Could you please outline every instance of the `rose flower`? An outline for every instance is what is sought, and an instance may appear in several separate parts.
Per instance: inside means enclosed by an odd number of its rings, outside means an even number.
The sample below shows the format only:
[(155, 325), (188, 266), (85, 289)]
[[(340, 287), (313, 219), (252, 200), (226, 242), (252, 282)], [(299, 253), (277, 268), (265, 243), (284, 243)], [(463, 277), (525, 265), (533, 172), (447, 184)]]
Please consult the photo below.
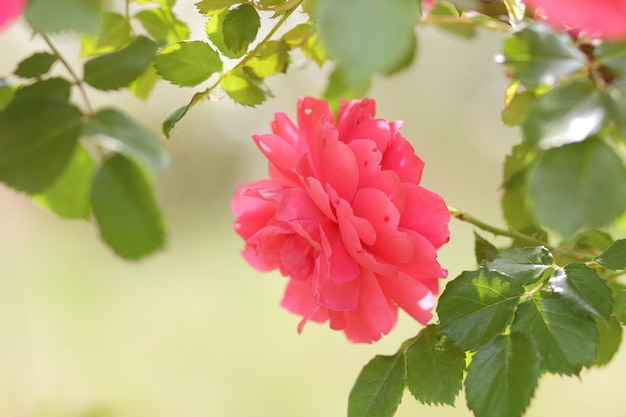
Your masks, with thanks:
[(252, 182), (237, 189), (232, 202), (236, 230), (246, 241), (243, 257), (255, 268), (261, 271), (277, 269), (289, 279), (282, 302), (284, 308), (303, 317), (298, 330), (308, 321), (329, 322), (332, 329), (342, 330), (352, 342), (373, 342), (389, 332), (395, 324), (399, 306), (423, 325), (430, 320), (439, 280), (448, 274), (437, 261), (437, 249), (449, 240), (448, 224), (450, 216), (443, 198), (419, 185), (424, 164), (414, 153), (413, 147), (399, 132), (402, 123), (375, 119), (375, 101), (368, 99), (341, 102), (336, 120), (325, 101), (308, 97), (299, 99), (297, 123), (283, 113), (277, 113), (272, 124), (272, 134), (254, 135), (254, 141), (269, 160), (269, 179)]
[(0, 0), (0, 30), (4, 29), (20, 16), (25, 6), (26, 0)]

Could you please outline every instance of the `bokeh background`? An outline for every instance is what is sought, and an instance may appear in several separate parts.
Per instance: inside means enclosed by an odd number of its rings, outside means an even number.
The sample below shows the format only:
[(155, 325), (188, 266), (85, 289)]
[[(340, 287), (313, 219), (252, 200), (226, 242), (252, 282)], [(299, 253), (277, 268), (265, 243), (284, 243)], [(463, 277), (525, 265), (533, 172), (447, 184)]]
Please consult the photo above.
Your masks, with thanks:
[[(254, 110), (238, 106), (226, 99), (195, 107), (174, 131), (166, 145), (173, 157), (172, 170), (154, 180), (170, 233), (166, 250), (137, 263), (119, 260), (101, 241), (90, 223), (61, 220), (11, 189), (0, 186), (0, 417), (345, 417), (348, 394), (360, 370), (375, 354), (393, 354), (403, 340), (415, 335), (421, 327), (403, 313), (392, 333), (373, 345), (352, 345), (340, 333), (310, 322), (299, 336), (295, 330), (300, 318), (280, 309), (279, 302), (286, 280), (277, 273), (260, 274), (251, 268), (238, 256), (243, 243), (231, 229), (230, 197), (237, 185), (265, 176), (265, 161), (251, 140), (251, 134), (269, 132), (269, 122), (277, 110), (294, 115), (298, 96), (321, 94), (329, 68), (320, 68), (297, 57), (289, 74), (276, 76), (269, 82), (276, 96)], [(520, 139), (517, 130), (504, 127), (499, 119), (506, 79), (494, 59), (499, 50), (502, 35), (484, 32), (470, 41), (430, 28), (419, 28), (420, 44), (417, 62), (409, 70), (389, 79), (377, 79), (369, 95), (377, 100), (379, 117), (405, 120), (404, 133), (426, 164), (423, 185), (443, 195), (447, 202), (493, 224), (503, 225), (498, 204), (501, 167), (507, 151)], [(527, 416), (586, 416), (623, 417), (626, 411), (622, 395), (626, 356), (622, 351), (608, 367), (583, 371), (580, 378), (543, 377)], [(117, 106), (157, 132), (167, 113), (189, 100), (194, 90), (175, 87), (162, 82), (146, 103), (125, 92), (101, 95), (89, 92), (95, 107)], [(452, 241), (440, 251), (440, 260), (453, 277), (475, 266), (471, 225), (451, 221)], [(30, 35), (23, 21), (0, 34), (0, 74), (9, 74), (21, 58), (45, 47)], [(462, 396), (457, 401), (457, 408), (420, 406), (407, 392), (396, 416), (470, 416)], [(177, 10), (183, 20), (192, 23), (195, 38), (202, 38), (202, 23), (190, 0), (181, 0)], [(77, 68), (77, 41), (67, 34), (54, 38)]]

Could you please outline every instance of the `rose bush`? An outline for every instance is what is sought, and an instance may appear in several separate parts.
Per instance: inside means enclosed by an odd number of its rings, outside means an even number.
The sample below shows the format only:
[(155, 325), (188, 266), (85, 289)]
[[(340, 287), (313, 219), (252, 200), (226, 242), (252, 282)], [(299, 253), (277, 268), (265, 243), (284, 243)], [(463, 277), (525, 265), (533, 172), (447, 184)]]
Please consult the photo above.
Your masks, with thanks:
[(576, 1), (564, 0), (525, 0), (525, 4), (538, 9), (539, 14), (548, 22), (560, 29), (572, 30), (583, 33), (587, 37), (611, 40), (620, 40), (626, 38), (626, 0), (580, 0)]
[(449, 240), (448, 224), (450, 216), (446, 205), (441, 197), (419, 185), (424, 164), (415, 154), (412, 146), (400, 133), (401, 122), (375, 119), (375, 101), (368, 99), (341, 102), (336, 121), (326, 101), (308, 97), (299, 100), (297, 123), (282, 113), (277, 113), (272, 124), (272, 134), (254, 135), (254, 141), (269, 160), (269, 179), (252, 182), (239, 188), (233, 198), (232, 207), (236, 217), (235, 229), (246, 241), (243, 257), (255, 268), (262, 271), (277, 269), (289, 280), (282, 302), (284, 308), (303, 317), (298, 330), (309, 320), (320, 322), (329, 321), (331, 329), (342, 330), (352, 342), (372, 342), (389, 332), (396, 323), (398, 306), (422, 323), (428, 323), (440, 280), (448, 274), (437, 261), (437, 249)]
[(26, 2), (25, 0), (0, 0), (0, 30), (4, 29), (20, 16), (25, 6)]

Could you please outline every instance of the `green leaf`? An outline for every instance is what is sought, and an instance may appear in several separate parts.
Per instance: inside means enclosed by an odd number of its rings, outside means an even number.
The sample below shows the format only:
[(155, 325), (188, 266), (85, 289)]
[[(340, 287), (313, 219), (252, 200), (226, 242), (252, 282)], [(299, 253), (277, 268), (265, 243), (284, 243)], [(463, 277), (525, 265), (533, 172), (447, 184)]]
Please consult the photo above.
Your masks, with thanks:
[[(477, 29), (470, 25), (453, 22), (439, 22), (435, 19), (433, 19), (438, 28), (457, 36), (467, 39), (471, 39), (475, 37)], [(443, 16), (458, 19), (460, 15), (459, 11), (455, 5), (450, 2), (445, 1), (436, 3), (432, 10), (428, 13), (428, 17)]]
[(245, 69), (251, 71), (258, 78), (264, 78), (279, 73), (285, 73), (290, 62), (288, 45), (283, 41), (270, 41), (264, 45), (258, 53), (245, 64)]
[(97, 169), (97, 165), (82, 146), (77, 146), (73, 155), (66, 168), (56, 181), (42, 193), (34, 196), (36, 201), (62, 217), (70, 219), (89, 219), (91, 209), (90, 198), (89, 198), (92, 179)]
[(488, 345), (480, 349), (473, 358), (469, 367), (465, 383), (467, 404), (477, 417), (518, 417), (522, 415), (528, 406), (534, 393), (540, 374), (540, 363), (530, 341), (522, 334), (514, 332), (508, 335), (500, 335)]
[(96, 221), (99, 227), (102, 238), (112, 249), (118, 255), (127, 259), (138, 259), (155, 251), (163, 246), (165, 239), (165, 234), (161, 215), (155, 201), (149, 184), (140, 168), (122, 155), (118, 154), (106, 160), (94, 177), (91, 190), (91, 202)]
[(590, 139), (583, 142), (549, 150), (541, 154), (529, 177), (529, 193), (532, 198), (534, 215), (540, 222), (559, 231), (565, 237), (571, 236), (579, 229), (603, 226), (618, 218), (626, 208), (626, 171), (620, 158), (609, 146), (599, 139)]
[(474, 232), (474, 250), (477, 263), (480, 265), (486, 262), (492, 261), (498, 256), (499, 252), (497, 248), (487, 240), (478, 234), (479, 233)]
[(15, 87), (11, 86), (0, 86), (0, 111), (4, 110), (10, 103), (13, 99), (15, 97), (16, 89)]
[(613, 312), (618, 321), (623, 324), (626, 324), (626, 290), (620, 290), (614, 295), (613, 304)]
[(350, 393), (348, 405), (348, 417), (393, 417), (401, 400), (405, 382), (405, 358), (401, 351), (392, 356), (385, 356), (377, 355), (363, 368)]
[(595, 270), (580, 263), (574, 263), (562, 268), (556, 269), (552, 274), (549, 280), (549, 284), (552, 291), (564, 299), (568, 300), (570, 307), (579, 312), (607, 320), (612, 310), (612, 297), (611, 290), (604, 279), (599, 276)]
[(501, 117), (504, 124), (510, 127), (518, 126), (524, 122), (531, 106), (535, 100), (535, 94), (529, 91), (523, 91), (523, 92), (516, 94), (506, 108), (501, 112)]
[(586, 57), (572, 42), (568, 35), (558, 32), (546, 25), (537, 23), (527, 24), (525, 27), (503, 42), (503, 64), (514, 71), (516, 77), (526, 86), (531, 88), (546, 84), (551, 85), (555, 84), (558, 78), (571, 74), (586, 65)]
[(620, 78), (610, 85), (607, 89), (607, 107), (610, 118), (617, 128), (622, 136), (622, 137), (626, 137), (626, 118), (622, 116), (626, 113), (626, 79)]
[(144, 28), (154, 39), (163, 44), (187, 40), (190, 35), (190, 31), (186, 24), (177, 18), (172, 11), (165, 8), (153, 8), (140, 11), (134, 16), (141, 24)]
[(322, 94), (322, 98), (328, 101), (332, 110), (337, 110), (341, 99), (349, 100), (354, 99), (362, 99), (367, 93), (371, 86), (371, 79), (357, 85), (351, 83), (349, 78), (345, 74), (345, 70), (336, 65), (332, 72), (330, 73), (327, 86)]
[(17, 68), (14, 72), (15, 75), (24, 78), (37, 78), (47, 73), (58, 59), (57, 55), (44, 52), (40, 53), (35, 53), (19, 63)]
[(143, 73), (152, 62), (156, 52), (156, 43), (146, 37), (140, 36), (127, 46), (121, 50), (93, 58), (86, 62), (84, 66), (84, 81), (93, 87), (102, 90), (107, 90), (118, 89), (129, 85)]
[(234, 59), (241, 57), (248, 51), (242, 50), (236, 53), (230, 50), (226, 45), (224, 40), (223, 25), (224, 20), (229, 13), (229, 9), (221, 9), (220, 11), (216, 12), (210, 16), (206, 24), (205, 29), (207, 35), (212, 44), (225, 56), (229, 58)]
[(576, 235), (572, 240), (571, 246), (575, 251), (580, 253), (582, 252), (597, 255), (607, 250), (613, 243), (613, 239), (608, 233), (594, 229), (586, 230)]
[(545, 292), (535, 292), (531, 298), (520, 304), (511, 330), (523, 333), (532, 341), (543, 361), (544, 367), (547, 371), (562, 374), (578, 374), (583, 366), (588, 365), (595, 355), (598, 343), (598, 336), (594, 321), (587, 316), (581, 316), (569, 308), (567, 301), (558, 295)]
[(517, 230), (522, 230), (536, 224), (527, 196), (527, 189), (526, 185), (527, 181), (528, 171), (537, 159), (537, 150), (524, 142), (513, 147), (511, 154), (506, 157), (504, 168), (504, 178), (503, 183), (504, 193), (502, 197), (502, 206), (505, 219), (508, 225)]
[(226, 47), (231, 51), (236, 54), (247, 51), (249, 45), (256, 37), (260, 24), (260, 18), (255, 8), (248, 3), (244, 3), (234, 9), (228, 11), (223, 21), (223, 37)]
[(487, 268), (509, 277), (521, 285), (527, 285), (538, 281), (546, 270), (554, 266), (554, 259), (548, 249), (542, 246), (537, 247), (527, 247), (514, 249), (498, 255), (493, 261), (485, 263)]
[(284, 34), (281, 38), (290, 48), (295, 48), (300, 47), (305, 44), (308, 39), (316, 33), (314, 26), (309, 22), (299, 24)]
[(91, 56), (108, 52), (121, 48), (131, 41), (131, 26), (129, 20), (124, 16), (118, 13), (112, 12), (103, 12), (100, 22), (97, 35), (83, 34), (81, 38), (81, 57)]
[(158, 75), (154, 66), (149, 66), (144, 72), (127, 87), (127, 89), (140, 99), (145, 100), (149, 97), (154, 88), (156, 84), (160, 79), (160, 76)]
[(102, 10), (102, 0), (29, 0), (24, 15), (30, 26), (37, 32), (46, 32), (51, 33), (72, 30), (94, 33), (96, 30)]
[(155, 65), (158, 73), (165, 79), (179, 86), (194, 86), (199, 84), (208, 79), (212, 74), (222, 71), (223, 66), (218, 53), (211, 48), (205, 41), (187, 41), (185, 42), (179, 42), (168, 46), (159, 52), (155, 59)]
[(168, 153), (154, 134), (119, 111), (112, 109), (105, 109), (96, 113), (94, 117), (87, 122), (84, 130), (84, 134), (91, 136), (103, 147), (123, 154), (135, 160), (156, 173), (162, 172), (168, 169), (170, 161)]
[(268, 92), (260, 81), (238, 70), (230, 73), (220, 81), (220, 85), (229, 96), (236, 102), (245, 106), (254, 106), (263, 102), (268, 97)]
[(416, 400), (426, 404), (444, 404), (453, 405), (456, 397), (461, 389), (465, 364), (465, 353), (454, 345), (448, 337), (441, 335), (437, 326), (432, 324), (422, 330), (415, 341), (406, 351), (407, 386)]
[(81, 128), (83, 114), (78, 109), (67, 102), (47, 99), (41, 96), (32, 97), (27, 95), (21, 99), (16, 98), (0, 115), (0, 180), (15, 189), (29, 193), (41, 192), (51, 185), (65, 169), (73, 154)]
[(599, 336), (599, 342), (597, 352), (592, 365), (599, 366), (603, 366), (609, 363), (613, 358), (619, 349), (621, 343), (623, 330), (622, 327), (615, 317), (611, 316), (607, 321), (596, 319), (596, 324)]
[(594, 260), (606, 268), (613, 270), (617, 270), (626, 269), (626, 239), (621, 239), (616, 241), (603, 253)]
[(606, 93), (596, 88), (590, 80), (584, 79), (578, 79), (560, 84), (542, 96), (538, 97), (532, 105), (522, 126), (522, 130), (526, 141), (533, 145), (539, 145), (542, 149), (547, 149), (581, 141), (598, 132), (602, 127), (607, 117), (608, 112), (605, 103), (607, 99)]
[(211, 15), (216, 12), (226, 9), (234, 5), (242, 3), (245, 0), (203, 0), (194, 4), (201, 14), (207, 15)]
[(597, 46), (594, 50), (594, 55), (596, 59), (596, 63), (600, 65), (605, 66), (610, 69), (616, 74), (620, 76), (626, 74), (626, 43), (624, 42), (617, 43), (604, 41)]
[(346, 75), (351, 83), (358, 84), (365, 82), (376, 73), (383, 73), (395, 68), (405, 60), (409, 52), (409, 48), (413, 47), (414, 29), (418, 15), (418, 3), (413, 0), (396, 0), (392, 7), (387, 0), (320, 0), (318, 7), (321, 36), (328, 51), (347, 72)]
[(171, 112), (164, 121), (162, 125), (162, 131), (165, 136), (169, 138), (170, 133), (173, 128), (177, 122), (181, 120), (186, 114), (190, 106), (184, 105)]
[(501, 274), (483, 269), (475, 271), (466, 271), (449, 283), (438, 301), (437, 312), (439, 316), (441, 332), (447, 334), (457, 345), (465, 350), (475, 350), (503, 332), (511, 320), (515, 309), (524, 290), (520, 284)]

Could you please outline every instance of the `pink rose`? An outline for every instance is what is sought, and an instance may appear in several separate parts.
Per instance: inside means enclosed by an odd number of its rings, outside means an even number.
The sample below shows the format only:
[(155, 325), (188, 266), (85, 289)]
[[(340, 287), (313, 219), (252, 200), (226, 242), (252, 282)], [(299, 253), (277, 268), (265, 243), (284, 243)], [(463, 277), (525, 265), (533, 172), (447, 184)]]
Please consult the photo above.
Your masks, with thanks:
[(572, 30), (579, 32), (583, 32), (585, 36), (595, 38), (610, 40), (620, 40), (626, 38), (626, 0), (524, 0), (526, 4), (532, 7), (538, 8), (538, 14), (551, 24), (559, 29)]
[(26, 0), (0, 0), (0, 30), (4, 29), (20, 16), (26, 4)]
[(398, 306), (425, 325), (430, 319), (439, 280), (448, 274), (438, 263), (436, 250), (449, 240), (448, 224), (450, 216), (442, 197), (418, 185), (424, 164), (414, 153), (413, 147), (399, 132), (402, 123), (375, 119), (375, 101), (368, 99), (341, 102), (336, 121), (325, 101), (308, 97), (299, 99), (297, 124), (284, 113), (277, 113), (272, 124), (273, 134), (254, 135), (254, 141), (269, 160), (269, 179), (257, 181), (240, 187), (233, 198), (232, 207), (236, 218), (235, 229), (246, 241), (243, 257), (260, 272), (277, 269), (290, 279), (281, 304), (284, 308), (303, 317), (298, 330), (309, 320), (320, 322), (329, 321), (331, 329), (342, 330), (352, 342), (372, 342), (389, 332), (396, 323)]

